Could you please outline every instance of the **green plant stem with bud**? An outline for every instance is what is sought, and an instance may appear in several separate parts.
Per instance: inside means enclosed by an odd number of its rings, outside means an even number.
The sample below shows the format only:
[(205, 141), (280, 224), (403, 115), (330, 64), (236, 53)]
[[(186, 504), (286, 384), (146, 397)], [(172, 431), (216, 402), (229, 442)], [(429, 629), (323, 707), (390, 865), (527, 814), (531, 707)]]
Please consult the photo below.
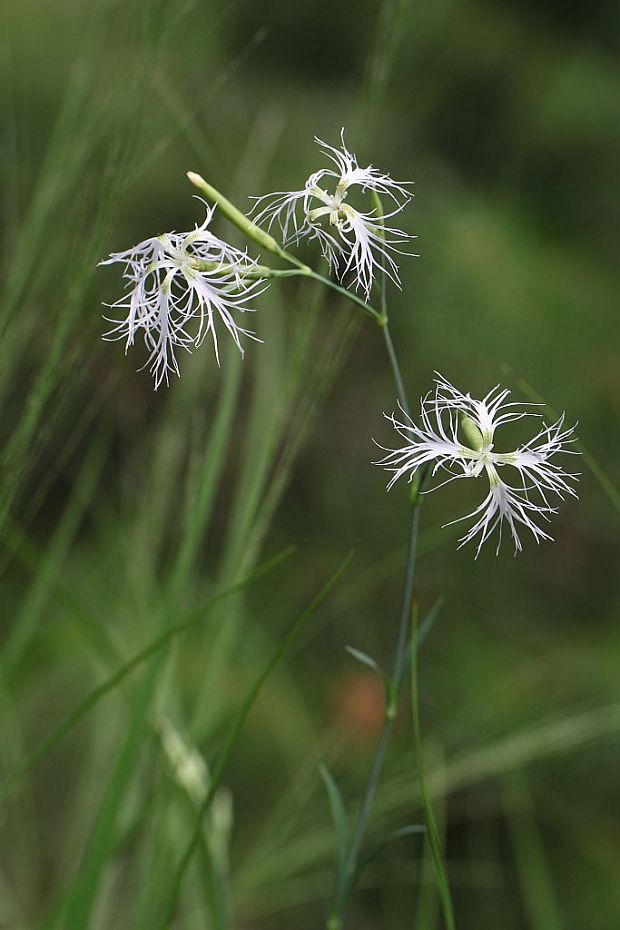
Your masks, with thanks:
[[(373, 802), (398, 708), (408, 656), (409, 633), (412, 610), (420, 511), (420, 493), (428, 471), (425, 467), (413, 481), (409, 500), (410, 512), (406, 562), (401, 599), (400, 615), (391, 676), (387, 684), (384, 720), (366, 785), (354, 825), (351, 841), (348, 847), (343, 882), (339, 883), (333, 899), (327, 923), (327, 930), (340, 930), (346, 905), (357, 881), (360, 856)], [(271, 279), (298, 276), (306, 277), (328, 288), (357, 305), (380, 326), (399, 401), (405, 412), (410, 413), (404, 381), (390, 332), (387, 309), (385, 277), (381, 285), (381, 311), (377, 310), (357, 295), (315, 271), (279, 245), (274, 238), (255, 224), (198, 174), (189, 171), (188, 178), (246, 237), (293, 267), (283, 270), (255, 265), (247, 274)], [(380, 200), (375, 197), (378, 218), (383, 216)]]
[(367, 829), (368, 821), (397, 712), (406, 664), (416, 562), (417, 543), (419, 530), (419, 501), (411, 505), (406, 564), (401, 601), (400, 619), (394, 656), (392, 676), (390, 680), (384, 714), (384, 720), (364, 792), (356, 818), (346, 863), (345, 880), (341, 892), (332, 902), (327, 924), (327, 930), (341, 930), (343, 915), (348, 899), (356, 884), (360, 854)]
[[(294, 270), (271, 269), (267, 266), (256, 266), (248, 271), (248, 276), (255, 277), (261, 276), (269, 279), (299, 276), (309, 278), (327, 287), (355, 304), (376, 321), (381, 326), (385, 325), (384, 316), (360, 297), (306, 265), (279, 245), (273, 237), (255, 224), (226, 198), (198, 174), (190, 171), (187, 175), (191, 183), (204, 194), (210, 203), (217, 206), (223, 215), (233, 223), (244, 235), (266, 250), (293, 266)], [(262, 274), (257, 274), (259, 267)]]

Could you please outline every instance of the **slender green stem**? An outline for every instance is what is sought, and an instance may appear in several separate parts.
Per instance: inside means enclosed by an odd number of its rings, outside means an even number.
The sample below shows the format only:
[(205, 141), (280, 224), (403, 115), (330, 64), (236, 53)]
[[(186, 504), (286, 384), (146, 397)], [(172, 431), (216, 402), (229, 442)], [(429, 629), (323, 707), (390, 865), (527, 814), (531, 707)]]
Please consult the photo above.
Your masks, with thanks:
[(370, 812), (376, 791), (393, 726), (406, 663), (416, 561), (417, 542), (419, 529), (419, 507), (417, 503), (411, 507), (411, 514), (405, 575), (402, 592), (400, 618), (393, 664), (393, 672), (391, 681), (390, 698), (386, 707), (383, 724), (363, 796), (356, 819), (346, 867), (346, 878), (342, 894), (333, 902), (327, 925), (328, 930), (339, 930), (342, 924), (342, 917), (348, 896), (354, 888), (357, 875), (359, 855), (366, 832)]
[[(299, 276), (309, 278), (327, 287), (352, 302), (370, 316), (381, 326), (385, 326), (386, 320), (385, 316), (353, 292), (339, 285), (334, 281), (311, 268), (286, 251), (280, 250), (280, 257), (295, 267), (288, 269), (275, 269), (265, 265), (249, 265), (241, 271), (244, 278), (253, 279), (263, 278), (268, 279), (295, 277)], [(191, 264), (198, 270), (225, 274), (234, 271), (236, 267), (228, 263), (209, 262), (199, 259), (194, 259)]]
[[(420, 492), (429, 469), (425, 467), (414, 479), (411, 496), (411, 513), (407, 555), (401, 602), (400, 618), (394, 657), (393, 671), (383, 725), (355, 823), (345, 871), (345, 878), (341, 890), (333, 900), (327, 923), (327, 930), (341, 930), (342, 917), (347, 900), (355, 885), (361, 848), (365, 836), (370, 813), (383, 765), (397, 710), (407, 658), (410, 620), (412, 609), (419, 521)], [(313, 270), (288, 253), (283, 251), (280, 256), (293, 265), (302, 274), (326, 286), (359, 305), (380, 325), (400, 404), (407, 415), (410, 410), (402, 374), (389, 329), (385, 285), (382, 281), (381, 302), (381, 312), (377, 311), (354, 294)]]
[(249, 264), (241, 268), (229, 262), (219, 262), (193, 258), (190, 262), (191, 266), (199, 271), (223, 274), (239, 273), (241, 277), (246, 279), (275, 278), (283, 278), (303, 275), (308, 277), (308, 272), (304, 271), (301, 267), (292, 269), (275, 269), (265, 265), (257, 264)]
[(345, 297), (355, 304), (360, 307), (377, 322), (380, 326), (384, 327), (384, 320), (383, 315), (354, 293), (339, 285), (329, 278), (323, 276), (311, 269), (309, 276), (314, 280), (320, 283), (334, 291), (340, 295)]
[[(418, 534), (419, 530), (419, 496), (412, 499), (405, 571), (401, 600), (400, 618), (395, 649), (389, 699), (386, 706), (383, 724), (366, 785), (354, 826), (352, 839), (347, 862), (346, 875), (343, 891), (339, 898), (333, 901), (328, 923), (328, 930), (339, 930), (346, 901), (355, 884), (359, 857), (366, 831), (371, 808), (383, 765), (397, 710), (407, 657), (410, 620), (412, 608)], [(387, 315), (384, 311), (382, 330), (390, 364), (400, 402), (407, 413), (409, 408), (405, 386), (387, 322)]]
[(281, 250), (281, 257), (298, 269), (298, 273), (307, 277), (327, 287), (360, 307), (377, 322), (380, 326), (384, 326), (386, 321), (384, 315), (378, 311), (365, 301), (353, 292), (339, 285), (328, 277), (322, 275), (296, 258), (295, 256), (285, 250)]
[[(394, 657), (393, 671), (382, 729), (355, 824), (345, 871), (345, 882), (333, 901), (327, 926), (329, 930), (340, 930), (345, 902), (355, 885), (359, 857), (366, 830), (372, 804), (381, 772), (398, 705), (407, 657), (409, 626), (412, 608), (419, 520), (419, 492), (424, 482), (427, 468), (420, 475), (416, 475), (410, 500), (411, 510), (407, 557), (403, 584), (399, 625)], [(294, 268), (286, 271), (260, 266), (253, 267), (251, 275), (272, 278), (300, 275), (311, 279), (330, 289), (362, 308), (381, 328), (400, 404), (405, 412), (409, 414), (409, 406), (403, 379), (388, 324), (386, 288), (383, 280), (381, 288), (381, 313), (357, 295), (317, 272), (284, 249), (270, 237), (240, 214), (229, 202), (197, 175), (189, 173), (190, 181), (204, 191), (212, 202), (218, 202), (225, 215), (250, 237), (259, 242), (259, 235), (263, 240), (260, 244)], [(173, 907), (177, 897), (182, 875), (193, 851), (191, 843), (181, 867), (173, 895)], [(383, 216), (380, 200), (376, 197), (378, 215)]]
[(440, 836), (435, 820), (432, 803), (427, 789), (424, 771), (418, 696), (417, 658), (416, 637), (416, 612), (413, 611), (413, 625), (411, 639), (411, 695), (413, 742), (414, 754), (425, 818), (427, 836), (434, 868), (447, 930), (455, 930), (455, 924), (451, 897)]
[(408, 416), (410, 412), (408, 400), (400, 368), (391, 336), (389, 325), (386, 323), (382, 328), (384, 340), (386, 347), (397, 391), (399, 401), (403, 409)]

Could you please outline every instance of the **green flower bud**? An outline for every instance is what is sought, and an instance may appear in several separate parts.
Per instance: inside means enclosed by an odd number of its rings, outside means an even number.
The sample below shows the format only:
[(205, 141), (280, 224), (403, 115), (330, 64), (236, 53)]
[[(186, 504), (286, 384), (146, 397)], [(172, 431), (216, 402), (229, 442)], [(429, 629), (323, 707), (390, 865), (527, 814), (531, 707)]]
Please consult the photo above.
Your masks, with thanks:
[(468, 446), (475, 451), (481, 451), (484, 445), (483, 435), (473, 420), (465, 414), (461, 413), (460, 418), (460, 426), (465, 439)]
[(210, 203), (216, 205), (222, 214), (228, 218), (245, 236), (254, 241), (261, 247), (279, 256), (283, 254), (282, 248), (271, 235), (259, 227), (250, 220), (222, 194), (213, 187), (200, 175), (190, 170), (186, 176), (196, 188), (201, 191)]

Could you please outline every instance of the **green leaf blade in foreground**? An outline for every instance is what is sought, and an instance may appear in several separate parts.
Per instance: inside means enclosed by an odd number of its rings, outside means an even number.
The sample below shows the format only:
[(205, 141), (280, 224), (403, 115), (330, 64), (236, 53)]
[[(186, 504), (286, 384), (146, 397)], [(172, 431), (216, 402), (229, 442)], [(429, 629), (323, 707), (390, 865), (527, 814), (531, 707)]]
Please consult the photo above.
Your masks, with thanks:
[(147, 724), (147, 716), (156, 681), (164, 656), (159, 656), (159, 661), (151, 668), (132, 706), (127, 737), (115, 763), (100, 807), (86, 852), (80, 865), (74, 889), (69, 899), (64, 930), (83, 930), (89, 926), (97, 894), (116, 834), (119, 811), (135, 771), (143, 743), (142, 737)]
[(417, 632), (417, 611), (414, 607), (410, 651), (410, 667), (413, 749), (426, 825), (426, 830), (447, 930), (455, 930), (455, 926), (451, 896), (445, 865), (441, 841), (437, 827), (431, 799), (427, 787), (424, 769), (418, 697), (417, 652), (418, 641)]
[(121, 666), (116, 672), (97, 687), (71, 711), (63, 721), (29, 753), (8, 777), (0, 790), (0, 803), (4, 800), (18, 781), (23, 776), (55, 746), (100, 700), (110, 692), (133, 671), (164, 648), (172, 641), (187, 630), (204, 619), (204, 613), (226, 598), (238, 592), (279, 565), (296, 550), (291, 546), (283, 550), (271, 559), (264, 563), (242, 580), (209, 599), (186, 620), (174, 625), (158, 636), (146, 647)]
[(346, 871), (348, 852), (348, 833), (346, 815), (341, 793), (332, 775), (325, 765), (320, 765), (319, 770), (327, 791), (335, 833), (336, 845), (336, 853), (334, 891), (334, 898), (339, 899), (346, 880)]
[(219, 786), (223, 771), (243, 726), (264, 684), (302, 630), (305, 624), (316, 611), (335, 585), (348, 566), (353, 556), (353, 550), (345, 558), (308, 606), (291, 626), (268, 661), (244, 700), (233, 722), (218, 760), (214, 767), (209, 790), (197, 815), (195, 829), (177, 868), (170, 896), (160, 928), (164, 930), (169, 928), (174, 917), (184, 877), (200, 841), (203, 819), (211, 804)]

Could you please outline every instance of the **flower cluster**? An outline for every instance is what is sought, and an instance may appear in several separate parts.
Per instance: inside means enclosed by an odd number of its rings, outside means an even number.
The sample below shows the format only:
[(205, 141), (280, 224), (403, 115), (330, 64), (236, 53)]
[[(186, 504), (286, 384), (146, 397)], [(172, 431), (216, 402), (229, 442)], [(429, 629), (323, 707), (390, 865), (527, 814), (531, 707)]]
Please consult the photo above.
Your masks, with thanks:
[(190, 351), (210, 336), (219, 365), (218, 326), (224, 326), (243, 355), (242, 335), (256, 340), (255, 335), (238, 324), (238, 316), (253, 309), (247, 303), (264, 291), (268, 284), (256, 273), (256, 263), (248, 255), (218, 238), (208, 229), (214, 210), (208, 207), (204, 222), (189, 232), (172, 232), (145, 240), (129, 250), (112, 254), (102, 264), (121, 263), (124, 267), (123, 276), (128, 284), (125, 294), (109, 307), (114, 311), (122, 311), (121, 319), (106, 317), (114, 326), (103, 337), (109, 339), (124, 339), (126, 350), (133, 345), (137, 335), (142, 335), (149, 355), (146, 364), (154, 376), (156, 390), (164, 380), (168, 384), (170, 373), (180, 374), (176, 350)]
[[(189, 351), (210, 337), (219, 364), (218, 330), (226, 330), (243, 355), (242, 336), (259, 341), (255, 334), (240, 325), (240, 315), (252, 310), (250, 303), (268, 287), (267, 278), (300, 274), (331, 284), (285, 250), (287, 245), (305, 240), (317, 240), (333, 274), (353, 285), (368, 300), (378, 272), (400, 285), (396, 255), (413, 254), (401, 248), (414, 237), (389, 223), (410, 201), (409, 182), (397, 182), (371, 165), (362, 168), (345, 144), (343, 129), (339, 148), (315, 139), (330, 164), (313, 172), (299, 190), (274, 192), (257, 198), (249, 219), (198, 174), (189, 171), (188, 178), (248, 239), (293, 267), (284, 270), (261, 267), (249, 255), (218, 238), (208, 229), (215, 207), (208, 207), (204, 222), (187, 233), (172, 232), (143, 241), (128, 251), (111, 254), (102, 264), (122, 263), (127, 287), (124, 295), (108, 307), (117, 313), (104, 339), (124, 339), (126, 352), (140, 334), (146, 346), (156, 389), (174, 373), (179, 375), (178, 349)], [(564, 471), (555, 456), (572, 453), (573, 428), (565, 428), (563, 416), (550, 426), (543, 424), (530, 441), (509, 452), (495, 451), (497, 428), (525, 417), (541, 417), (532, 404), (520, 405), (508, 400), (510, 392), (496, 386), (481, 400), (475, 400), (438, 376), (435, 391), (422, 399), (419, 424), (405, 411), (388, 417), (404, 443), (376, 463), (392, 473), (388, 489), (401, 478), (424, 480), (443, 472), (445, 484), (460, 478), (487, 478), (486, 497), (471, 513), (452, 522), (474, 521), (459, 543), (477, 542), (476, 556), (496, 530), (498, 553), (506, 523), (517, 553), (522, 547), (520, 534), (527, 529), (538, 542), (551, 538), (544, 527), (565, 495), (576, 496), (573, 485), (578, 476)], [(275, 223), (282, 235), (282, 246), (270, 235)], [(365, 305), (383, 325), (385, 318)], [(365, 209), (359, 206), (365, 196)]]
[[(562, 499), (565, 494), (576, 496), (573, 484), (579, 476), (567, 472), (551, 458), (559, 454), (577, 454), (569, 448), (575, 428), (565, 428), (563, 416), (550, 426), (543, 424), (530, 441), (509, 452), (495, 451), (495, 436), (497, 428), (525, 417), (540, 417), (531, 404), (508, 402), (509, 391), (496, 386), (481, 401), (464, 394), (438, 375), (435, 391), (422, 399), (420, 425), (403, 411), (403, 419), (386, 415), (405, 443), (397, 449), (384, 449), (388, 454), (376, 463), (392, 473), (388, 488), (402, 477), (412, 480), (421, 468), (430, 469), (431, 477), (442, 472), (449, 475), (439, 486), (461, 478), (487, 477), (488, 489), (485, 498), (473, 512), (452, 522), (473, 519), (474, 523), (460, 541), (461, 546), (477, 538), (476, 557), (494, 531), (498, 530), (497, 553), (500, 548), (504, 521), (508, 527), (517, 553), (522, 547), (519, 532), (523, 529), (530, 530), (537, 542), (553, 538), (536, 522), (537, 518), (547, 522), (558, 509), (550, 503), (550, 496)], [(511, 483), (510, 473), (515, 475), (515, 483)]]
[[(352, 271), (355, 287), (369, 297), (376, 271), (384, 272), (399, 286), (400, 280), (394, 254), (409, 254), (399, 248), (414, 237), (389, 225), (387, 221), (400, 212), (410, 199), (407, 187), (410, 182), (397, 182), (371, 166), (360, 167), (355, 156), (345, 146), (343, 129), (341, 136), (341, 148), (336, 148), (315, 138), (323, 153), (335, 167), (319, 169), (310, 175), (302, 189), (288, 192), (276, 192), (257, 198), (253, 212), (255, 223), (265, 224), (269, 230), (277, 220), (285, 243), (298, 243), (302, 238), (317, 239), (332, 271), (342, 278)], [(374, 193), (389, 200), (391, 209), (380, 215), (377, 204), (364, 211), (356, 208), (348, 199), (356, 189), (362, 193)], [(325, 182), (335, 189), (331, 191), (324, 187)]]

